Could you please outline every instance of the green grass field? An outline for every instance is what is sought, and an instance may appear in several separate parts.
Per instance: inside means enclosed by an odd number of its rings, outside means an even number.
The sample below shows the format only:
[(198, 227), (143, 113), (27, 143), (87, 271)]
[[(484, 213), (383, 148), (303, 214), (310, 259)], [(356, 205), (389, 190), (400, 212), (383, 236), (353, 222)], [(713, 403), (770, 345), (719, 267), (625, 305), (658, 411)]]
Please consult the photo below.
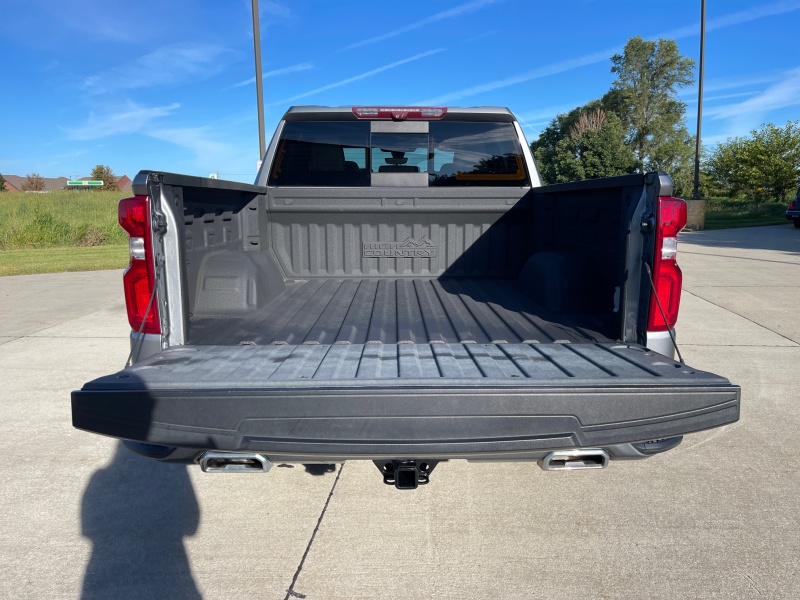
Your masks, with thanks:
[(20, 249), (0, 250), (0, 276), (75, 271), (84, 271), (114, 269), (124, 268), (128, 264), (129, 252), (127, 245), (109, 245), (80, 247), (72, 246)]
[(117, 205), (119, 200), (128, 194), (124, 192), (84, 191), (71, 191), (67, 190), (42, 194), (5, 192), (0, 194), (0, 250), (62, 246), (94, 246), (127, 244), (127, 236), (117, 223)]
[(123, 268), (128, 262), (128, 236), (119, 226), (117, 220), (117, 205), (119, 200), (129, 194), (124, 192), (82, 191), (60, 191), (43, 194), (19, 193), (0, 193), (0, 276), (71, 271), (81, 271)]
[(743, 198), (709, 197), (706, 202), (705, 229), (720, 229), (782, 224), (788, 223), (785, 217), (785, 213), (788, 203), (763, 203), (759, 204), (750, 199)]

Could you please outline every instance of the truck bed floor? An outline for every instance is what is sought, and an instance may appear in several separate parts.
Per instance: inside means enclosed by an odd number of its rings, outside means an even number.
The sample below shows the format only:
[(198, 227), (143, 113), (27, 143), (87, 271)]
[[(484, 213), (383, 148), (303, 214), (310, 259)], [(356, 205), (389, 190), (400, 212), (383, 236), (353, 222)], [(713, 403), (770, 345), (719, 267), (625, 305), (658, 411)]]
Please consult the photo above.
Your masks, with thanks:
[(352, 344), (507, 343), (511, 344), (609, 342), (613, 340), (600, 333), (605, 325), (597, 317), (549, 314), (518, 289), (515, 280), (463, 279), (314, 279), (291, 283), (283, 294), (264, 307), (244, 317), (233, 317), (197, 315), (191, 321), (189, 345)]

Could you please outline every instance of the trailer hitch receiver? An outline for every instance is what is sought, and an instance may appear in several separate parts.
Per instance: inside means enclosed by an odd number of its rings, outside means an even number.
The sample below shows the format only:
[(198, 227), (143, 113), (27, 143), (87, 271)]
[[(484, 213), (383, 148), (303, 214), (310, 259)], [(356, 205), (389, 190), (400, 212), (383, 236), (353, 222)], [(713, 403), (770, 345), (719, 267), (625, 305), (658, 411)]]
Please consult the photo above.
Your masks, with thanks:
[(388, 485), (393, 485), (398, 489), (415, 489), (420, 485), (424, 485), (429, 483), (429, 476), (438, 461), (409, 460), (391, 460), (387, 461), (374, 461), (383, 476), (384, 483)]

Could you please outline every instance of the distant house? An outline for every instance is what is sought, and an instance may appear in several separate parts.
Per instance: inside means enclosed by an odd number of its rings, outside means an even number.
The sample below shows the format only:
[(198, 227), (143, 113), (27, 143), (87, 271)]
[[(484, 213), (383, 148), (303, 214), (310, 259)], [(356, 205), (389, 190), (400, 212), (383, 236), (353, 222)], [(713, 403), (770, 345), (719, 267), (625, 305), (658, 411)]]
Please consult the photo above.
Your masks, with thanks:
[[(23, 187), (27, 177), (14, 175), (2, 175), (6, 182), (2, 185), (7, 192), (24, 192)], [(58, 177), (54, 178), (42, 178), (44, 182), (44, 191), (47, 192), (61, 190), (69, 187), (66, 183), (70, 180), (65, 177)], [(120, 191), (127, 192), (132, 192), (132, 180), (126, 175), (117, 178), (117, 186)], [(91, 177), (83, 177), (78, 180), (86, 181), (91, 180)]]
[[(26, 177), (14, 175), (2, 175), (5, 180), (4, 187), (6, 191), (13, 192), (22, 192), (26, 179)], [(48, 192), (62, 189), (66, 186), (68, 179), (65, 177), (58, 177), (56, 178), (42, 178), (44, 182), (44, 191)]]
[(126, 175), (122, 175), (124, 176), (119, 177), (117, 181), (117, 185), (120, 191), (128, 192), (132, 192), (132, 180)]

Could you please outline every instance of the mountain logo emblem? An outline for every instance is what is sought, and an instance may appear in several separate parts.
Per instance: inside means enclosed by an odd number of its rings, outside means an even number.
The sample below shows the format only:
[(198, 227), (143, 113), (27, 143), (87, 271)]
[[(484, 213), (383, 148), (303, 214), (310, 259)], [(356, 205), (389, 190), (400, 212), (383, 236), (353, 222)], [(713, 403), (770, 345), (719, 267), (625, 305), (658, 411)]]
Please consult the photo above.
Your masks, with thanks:
[(416, 239), (410, 237), (402, 241), (380, 242), (364, 242), (362, 245), (362, 255), (366, 258), (435, 258), (437, 255), (437, 247), (427, 236)]

